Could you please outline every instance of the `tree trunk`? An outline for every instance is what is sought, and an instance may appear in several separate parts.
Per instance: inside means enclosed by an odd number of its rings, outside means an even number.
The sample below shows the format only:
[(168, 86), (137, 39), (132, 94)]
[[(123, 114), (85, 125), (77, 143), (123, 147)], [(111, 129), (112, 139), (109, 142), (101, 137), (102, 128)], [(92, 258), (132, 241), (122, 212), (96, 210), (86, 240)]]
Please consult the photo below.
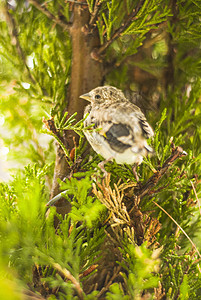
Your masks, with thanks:
[[(102, 63), (93, 59), (91, 55), (93, 49), (100, 46), (99, 36), (97, 29), (93, 29), (88, 28), (89, 19), (90, 15), (87, 7), (79, 5), (74, 5), (74, 20), (70, 32), (72, 43), (72, 55), (71, 78), (66, 108), (70, 115), (77, 111), (77, 120), (80, 120), (83, 116), (84, 107), (87, 104), (85, 100), (80, 99), (79, 96), (100, 85), (103, 81), (103, 67)], [(59, 177), (62, 181), (69, 173), (69, 168), (62, 150), (58, 144), (57, 146), (53, 185), (51, 194), (51, 198), (59, 193), (59, 185), (57, 180)], [(74, 136), (77, 142), (78, 138), (74, 132), (67, 131), (64, 137), (64, 141), (69, 151), (74, 147), (73, 136)], [(61, 210), (58, 208), (58, 212), (66, 213), (63, 206)], [(61, 201), (57, 203), (61, 206)]]

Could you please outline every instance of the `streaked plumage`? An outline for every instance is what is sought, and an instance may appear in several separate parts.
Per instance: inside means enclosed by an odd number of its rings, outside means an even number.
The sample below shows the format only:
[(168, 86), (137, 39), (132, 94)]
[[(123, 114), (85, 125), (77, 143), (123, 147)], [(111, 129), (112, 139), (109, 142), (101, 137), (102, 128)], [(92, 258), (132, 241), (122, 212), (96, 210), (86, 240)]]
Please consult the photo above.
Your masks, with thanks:
[(154, 135), (153, 131), (139, 107), (130, 102), (124, 95), (122, 91), (112, 86), (105, 86), (101, 87), (97, 87), (88, 93), (81, 96), (80, 97), (89, 101), (91, 103), (85, 108), (84, 115), (89, 114), (84, 123), (84, 126), (89, 126), (94, 124), (94, 129), (100, 129), (97, 131), (85, 131), (86, 137), (93, 149), (107, 160), (111, 159), (115, 159), (118, 164), (124, 164), (122, 163), (133, 164), (135, 163), (140, 164), (142, 161), (144, 156), (153, 151), (151, 147), (147, 143), (147, 139)]

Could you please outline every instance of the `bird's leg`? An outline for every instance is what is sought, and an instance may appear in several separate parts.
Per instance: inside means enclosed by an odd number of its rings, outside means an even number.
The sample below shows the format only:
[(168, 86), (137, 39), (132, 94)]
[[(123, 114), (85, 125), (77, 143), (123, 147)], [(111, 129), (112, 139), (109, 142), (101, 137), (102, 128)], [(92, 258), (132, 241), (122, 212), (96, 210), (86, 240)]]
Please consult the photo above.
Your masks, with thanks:
[(139, 182), (139, 177), (137, 173), (137, 169), (138, 163), (135, 163), (132, 169), (134, 175), (137, 182)]
[(109, 158), (99, 163), (98, 166), (100, 168), (104, 175), (104, 177), (107, 177), (108, 173), (105, 169), (104, 166), (107, 162), (112, 160), (114, 158), (112, 157)]

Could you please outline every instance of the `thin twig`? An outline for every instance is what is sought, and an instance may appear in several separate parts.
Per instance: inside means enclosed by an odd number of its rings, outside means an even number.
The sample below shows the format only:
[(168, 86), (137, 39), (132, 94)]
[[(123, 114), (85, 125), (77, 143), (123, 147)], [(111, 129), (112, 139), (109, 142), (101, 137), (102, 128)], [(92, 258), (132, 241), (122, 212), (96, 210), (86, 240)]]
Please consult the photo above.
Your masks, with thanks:
[(94, 24), (97, 18), (97, 16), (101, 7), (101, 2), (100, 0), (96, 0), (93, 11), (91, 15), (91, 17), (89, 23), (90, 26)]
[(45, 15), (55, 23), (63, 28), (65, 31), (69, 31), (70, 26), (71, 25), (65, 22), (61, 19), (53, 15), (47, 8), (43, 6), (35, 0), (29, 0), (27, 1), (31, 4)]
[(87, 5), (87, 2), (82, 2), (74, 0), (67, 0), (65, 1), (69, 2), (80, 5)]
[(191, 184), (196, 198), (199, 209), (200, 215), (201, 217), (201, 207), (199, 199), (194, 185), (192, 181), (190, 179), (190, 182)]
[(183, 233), (187, 238), (190, 242), (196, 251), (199, 257), (201, 258), (201, 255), (199, 251), (196, 246), (191, 239), (187, 234), (177, 222), (168, 212), (157, 203), (154, 200), (153, 203), (157, 206), (171, 219)]
[(100, 56), (115, 40), (120, 37), (121, 33), (125, 31), (130, 25), (134, 19), (136, 17), (144, 2), (144, 0), (140, 0), (142, 1), (139, 1), (137, 7), (133, 11), (128, 17), (125, 21), (125, 23), (116, 30), (111, 38), (102, 45), (97, 51), (97, 55)]
[(161, 168), (155, 172), (141, 188), (136, 193), (137, 196), (141, 198), (148, 194), (152, 189), (158, 182), (161, 178), (167, 171), (174, 162), (177, 159), (187, 154), (186, 153), (181, 147), (176, 147), (176, 149), (172, 143), (172, 153), (170, 157), (166, 160)]
[(58, 263), (54, 263), (52, 264), (55, 269), (67, 279), (71, 281), (74, 285), (76, 289), (80, 299), (84, 299), (83, 294), (84, 296), (84, 294), (79, 282), (76, 279), (66, 268), (62, 268)]
[(14, 44), (16, 45), (16, 49), (19, 57), (23, 62), (24, 65), (27, 71), (29, 77), (33, 84), (34, 82), (35, 84), (35, 80), (32, 75), (26, 61), (26, 57), (23, 51), (19, 41), (17, 27), (16, 22), (14, 18), (9, 12), (8, 4), (6, 1), (4, 12), (7, 22), (7, 23), (10, 28), (10, 33), (12, 40), (12, 44)]

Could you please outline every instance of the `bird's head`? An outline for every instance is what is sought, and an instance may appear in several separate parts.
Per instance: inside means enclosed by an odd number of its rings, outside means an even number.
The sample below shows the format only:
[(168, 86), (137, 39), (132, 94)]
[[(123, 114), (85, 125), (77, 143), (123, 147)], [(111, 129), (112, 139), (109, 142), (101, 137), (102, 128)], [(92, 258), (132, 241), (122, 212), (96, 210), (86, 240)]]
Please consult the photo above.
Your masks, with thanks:
[(106, 101), (109, 101), (114, 102), (118, 100), (122, 100), (122, 101), (126, 99), (122, 91), (112, 86), (100, 86), (102, 87), (98, 87), (85, 94), (81, 95), (80, 98), (84, 99), (92, 103), (102, 103)]

